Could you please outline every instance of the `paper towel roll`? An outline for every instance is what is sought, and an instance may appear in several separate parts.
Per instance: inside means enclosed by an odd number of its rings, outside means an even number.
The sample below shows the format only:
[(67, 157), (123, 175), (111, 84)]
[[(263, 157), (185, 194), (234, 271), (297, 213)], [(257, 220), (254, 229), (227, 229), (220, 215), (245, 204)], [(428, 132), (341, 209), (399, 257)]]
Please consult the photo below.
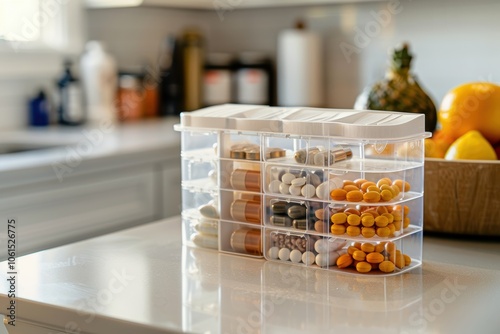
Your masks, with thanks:
[(298, 28), (285, 30), (280, 33), (278, 37), (277, 63), (278, 77), (278, 104), (282, 106), (305, 106), (320, 107), (324, 105), (323, 93), (322, 56), (322, 45), (320, 36), (312, 32)]

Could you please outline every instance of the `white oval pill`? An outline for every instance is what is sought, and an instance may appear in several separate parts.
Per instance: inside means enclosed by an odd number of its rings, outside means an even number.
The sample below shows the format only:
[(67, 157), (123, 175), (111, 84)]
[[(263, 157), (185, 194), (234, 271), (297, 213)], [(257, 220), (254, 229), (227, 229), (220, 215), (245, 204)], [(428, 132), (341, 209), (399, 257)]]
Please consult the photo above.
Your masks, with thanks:
[(300, 196), (301, 194), (301, 188), (303, 188), (299, 186), (295, 186), (293, 185), (289, 187), (289, 193), (294, 196)]
[(300, 263), (302, 259), (302, 252), (296, 249), (295, 249), (291, 251), (289, 257), (290, 255), (290, 258), (291, 262), (296, 263)]
[(289, 194), (289, 191), (290, 185), (286, 184), (287, 183), (282, 182), (280, 185), (279, 189), (281, 194)]
[(291, 181), (291, 185), (300, 187), (304, 185), (305, 185), (306, 181), (306, 179), (302, 177), (298, 177), (300, 178), (295, 178), (295, 179)]
[(279, 180), (274, 180), (270, 182), (268, 188), (271, 193), (280, 193), (280, 186), (282, 182)]
[(309, 175), (310, 181), (310, 183), (316, 187), (318, 187), (321, 183), (321, 178), (316, 174), (313, 173)]
[(273, 247), (271, 247), (268, 251), (268, 257), (271, 259), (278, 259), (279, 255), (279, 248), (275, 246)]
[(302, 254), (302, 262), (307, 265), (311, 265), (315, 263), (315, 255), (314, 253), (310, 251), (307, 251)]
[(315, 196), (316, 192), (316, 188), (311, 184), (307, 184), (303, 186), (301, 190), (301, 194), (306, 198), (311, 198)]
[(290, 173), (285, 173), (282, 177), (281, 181), (285, 183), (286, 184), (290, 185), (295, 178), (296, 178), (294, 174)]
[(287, 248), (281, 248), (279, 251), (278, 256), (280, 260), (284, 261), (288, 261), (290, 258), (290, 250)]

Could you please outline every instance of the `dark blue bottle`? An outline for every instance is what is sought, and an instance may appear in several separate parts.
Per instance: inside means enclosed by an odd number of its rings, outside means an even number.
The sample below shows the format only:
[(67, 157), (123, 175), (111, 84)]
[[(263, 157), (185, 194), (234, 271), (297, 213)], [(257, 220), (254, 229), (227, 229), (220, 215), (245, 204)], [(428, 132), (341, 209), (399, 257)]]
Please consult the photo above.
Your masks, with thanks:
[(65, 125), (81, 125), (84, 121), (84, 112), (82, 102), (83, 104), (81, 89), (79, 80), (72, 75), (71, 70), (71, 61), (66, 61), (64, 65), (65, 67), (64, 73), (57, 83), (59, 91), (59, 104), (57, 108), (58, 112), (58, 123)]
[(44, 92), (40, 91), (38, 95), (34, 98), (30, 100), (29, 105), (29, 126), (48, 126), (50, 121), (49, 116), (49, 107), (47, 99)]

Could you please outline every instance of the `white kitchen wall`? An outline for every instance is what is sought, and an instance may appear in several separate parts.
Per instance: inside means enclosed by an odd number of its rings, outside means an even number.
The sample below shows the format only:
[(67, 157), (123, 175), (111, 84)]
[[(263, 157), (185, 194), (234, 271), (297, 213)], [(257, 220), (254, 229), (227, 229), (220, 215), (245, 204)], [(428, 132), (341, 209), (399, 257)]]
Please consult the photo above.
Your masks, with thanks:
[[(500, 67), (497, 62), (500, 51), (500, 2), (493, 0), (393, 0), (365, 3), (250, 9), (236, 7), (232, 10), (222, 13), (215, 10), (186, 10), (161, 7), (148, 7), (113, 9), (87, 9), (87, 37), (104, 41), (122, 69), (139, 69), (146, 63), (154, 64), (157, 60), (160, 42), (169, 33), (179, 33), (187, 26), (198, 26), (206, 36), (208, 51), (239, 52), (249, 50), (265, 51), (274, 57), (276, 51), (276, 40), (279, 32), (291, 26), (297, 18), (304, 18), (310, 28), (322, 34), (325, 45), (325, 62), (327, 107), (350, 108), (361, 89), (383, 76), (388, 60), (388, 49), (401, 42), (408, 41), (414, 54), (414, 72), (424, 87), (438, 104), (449, 89), (462, 83), (475, 80), (487, 80), (500, 83)], [(28, 75), (33, 69), (23, 70), (23, 66), (0, 61), (0, 129), (21, 127), (25, 125), (25, 100), (41, 85), (53, 86), (53, 81), (58, 74), (60, 59), (55, 58), (43, 69), (53, 71), (55, 75)], [(397, 8), (388, 17), (376, 18), (373, 13), (390, 12), (390, 8)], [(348, 57), (341, 51), (341, 45), (351, 47), (352, 54)], [(365, 38), (355, 31), (365, 31)], [(37, 64), (37, 57), (31, 63)], [(15, 75), (18, 70), (22, 76)]]
[(221, 14), (215, 10), (203, 11), (175, 10), (163, 8), (146, 8), (103, 10), (89, 10), (90, 38), (105, 39), (122, 66), (132, 66), (147, 58), (155, 59), (159, 40), (168, 32), (177, 32), (187, 25), (198, 24), (206, 34), (208, 51), (238, 52), (249, 50), (260, 50), (275, 56), (277, 35), (281, 30), (290, 27), (297, 18), (304, 18), (310, 28), (322, 34), (325, 45), (326, 94), (328, 107), (350, 108), (362, 88), (383, 76), (388, 62), (388, 50), (397, 44), (405, 41), (409, 42), (414, 55), (413, 70), (423, 86), (438, 104), (449, 89), (462, 83), (477, 80), (500, 82), (500, 67), (497, 62), (500, 51), (500, 2), (492, 0), (469, 1), (465, 0), (394, 0), (366, 3), (255, 9), (234, 8)]

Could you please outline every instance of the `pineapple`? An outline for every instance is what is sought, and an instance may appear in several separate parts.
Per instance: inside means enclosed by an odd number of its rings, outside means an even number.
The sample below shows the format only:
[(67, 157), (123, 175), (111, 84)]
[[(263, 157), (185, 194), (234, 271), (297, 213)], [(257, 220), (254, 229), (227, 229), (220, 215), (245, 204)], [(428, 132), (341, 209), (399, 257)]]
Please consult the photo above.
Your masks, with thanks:
[(354, 108), (359, 109), (396, 111), (407, 112), (412, 112), (425, 114), (425, 130), (431, 132), (435, 131), (437, 120), (437, 116), (435, 104), (419, 85), (416, 79), (410, 72), (410, 65), (412, 57), (408, 50), (408, 44), (403, 44), (402, 46), (393, 50), (391, 65), (384, 79), (367, 88), (360, 94), (356, 100)]

